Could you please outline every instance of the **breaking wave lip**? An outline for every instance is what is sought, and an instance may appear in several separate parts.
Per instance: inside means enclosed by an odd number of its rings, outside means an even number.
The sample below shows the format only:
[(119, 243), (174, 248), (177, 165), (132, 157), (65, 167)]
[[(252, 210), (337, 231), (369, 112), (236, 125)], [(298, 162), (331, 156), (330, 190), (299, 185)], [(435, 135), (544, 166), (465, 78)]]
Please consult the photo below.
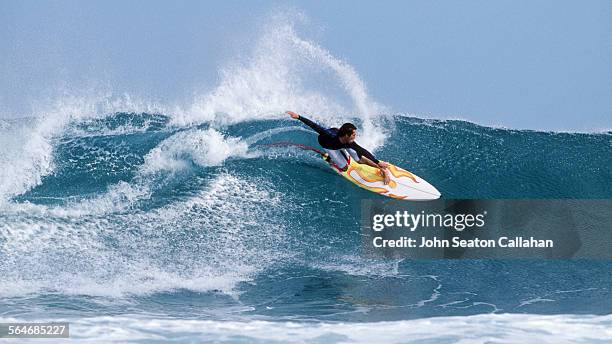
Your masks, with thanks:
[[(354, 68), (315, 43), (299, 36), (292, 20), (296, 16), (289, 14), (272, 16), (263, 29), (260, 38), (256, 41), (251, 55), (240, 63), (230, 64), (221, 69), (219, 85), (211, 91), (196, 97), (191, 105), (173, 117), (172, 124), (185, 125), (197, 123), (211, 123), (219, 126), (247, 121), (283, 118), (285, 110), (292, 110), (309, 115), (325, 124), (334, 124), (348, 119), (345, 115), (350, 114), (362, 122), (368, 141), (362, 143), (373, 149), (384, 143), (384, 128), (378, 124), (378, 117), (386, 112), (386, 108), (370, 99), (365, 84), (360, 78)], [(350, 101), (341, 103), (325, 92), (312, 87), (308, 83), (308, 77), (314, 74), (325, 74), (325, 84), (334, 85)]]
[(249, 144), (239, 138), (225, 135), (213, 129), (208, 129), (195, 129), (180, 131), (162, 141), (144, 156), (144, 163), (138, 168), (136, 176), (130, 181), (121, 181), (108, 187), (105, 193), (96, 196), (75, 201), (70, 200), (66, 206), (44, 206), (28, 203), (18, 203), (0, 204), (0, 209), (13, 212), (25, 211), (54, 214), (60, 216), (75, 216), (101, 214), (124, 211), (133, 205), (137, 201), (151, 198), (156, 179), (156, 175), (177, 173), (188, 168), (191, 163), (203, 167), (219, 166), (226, 160), (230, 158), (253, 158), (258, 156), (257, 152), (249, 151)]
[[(41, 184), (43, 178), (51, 174), (55, 169), (55, 165), (53, 153), (56, 138), (61, 137), (66, 131), (70, 124), (107, 117), (120, 111), (158, 113), (162, 112), (161, 107), (137, 101), (127, 96), (117, 98), (103, 92), (98, 94), (77, 96), (73, 95), (66, 95), (46, 105), (39, 106), (35, 111), (36, 116), (25, 118), (21, 120), (11, 120), (2, 125), (2, 137), (0, 149), (0, 165), (12, 167), (0, 169), (0, 205), (9, 202), (12, 197), (22, 194)], [(10, 122), (12, 126), (5, 125)]]
[[(177, 340), (252, 343), (278, 342), (297, 343), (397, 343), (399, 338), (409, 338), (411, 342), (443, 343), (468, 341), (472, 343), (547, 343), (570, 342), (602, 342), (612, 340), (610, 326), (612, 315), (599, 316), (593, 315), (484, 314), (479, 315), (440, 317), (409, 320), (360, 323), (346, 323), (318, 322), (314, 323), (257, 321), (227, 321), (180, 319), (139, 316), (108, 316), (74, 319), (53, 319), (53, 321), (70, 321), (70, 337), (81, 342), (132, 342)], [(1, 322), (20, 322), (19, 318), (0, 318)], [(36, 339), (37, 344), (46, 340)]]
[(77, 138), (127, 135), (152, 131), (161, 132), (170, 132), (178, 129), (167, 124), (169, 123), (170, 117), (161, 113), (133, 112), (118, 111), (109, 114), (104, 117), (90, 118), (66, 127), (60, 135), (62, 140), (72, 140)]

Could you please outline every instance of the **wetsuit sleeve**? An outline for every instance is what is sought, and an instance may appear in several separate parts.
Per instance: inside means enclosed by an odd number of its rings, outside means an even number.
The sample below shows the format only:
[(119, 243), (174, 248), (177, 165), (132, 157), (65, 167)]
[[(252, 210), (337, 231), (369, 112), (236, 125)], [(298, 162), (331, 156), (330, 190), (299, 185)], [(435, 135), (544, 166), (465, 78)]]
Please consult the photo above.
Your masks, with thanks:
[(310, 120), (300, 115), (298, 118), (301, 121), (310, 127), (318, 133), (324, 135), (329, 135), (329, 132), (324, 128)]
[(353, 142), (349, 144), (350, 148), (354, 149), (357, 153), (359, 157), (364, 156), (377, 164), (379, 163), (379, 160), (375, 158), (373, 154), (372, 154), (367, 150), (357, 144), (357, 143)]

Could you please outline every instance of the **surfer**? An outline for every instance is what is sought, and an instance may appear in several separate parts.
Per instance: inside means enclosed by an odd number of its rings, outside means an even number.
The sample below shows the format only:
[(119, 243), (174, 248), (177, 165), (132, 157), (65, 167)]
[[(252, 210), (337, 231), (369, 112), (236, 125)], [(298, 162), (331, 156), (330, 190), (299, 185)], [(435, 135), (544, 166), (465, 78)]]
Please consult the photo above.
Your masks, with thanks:
[(306, 118), (292, 111), (285, 112), (294, 119), (297, 119), (309, 126), (319, 134), (318, 139), (319, 144), (325, 149), (327, 156), (326, 160), (342, 171), (346, 171), (349, 165), (351, 156), (357, 163), (366, 164), (379, 169), (383, 173), (384, 184), (389, 184), (389, 177), (388, 164), (375, 158), (374, 155), (356, 143), (357, 129), (355, 125), (351, 123), (345, 123), (339, 128), (330, 128), (326, 129)]

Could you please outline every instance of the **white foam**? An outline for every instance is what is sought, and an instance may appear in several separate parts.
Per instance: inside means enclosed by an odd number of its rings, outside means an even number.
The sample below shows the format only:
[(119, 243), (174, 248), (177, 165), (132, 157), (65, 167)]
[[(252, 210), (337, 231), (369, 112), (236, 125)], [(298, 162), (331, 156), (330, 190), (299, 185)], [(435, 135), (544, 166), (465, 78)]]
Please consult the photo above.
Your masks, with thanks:
[[(0, 229), (1, 250), (3, 258), (0, 268), (3, 279), (0, 294), (4, 297), (24, 295), (34, 293), (54, 293), (118, 297), (181, 289), (198, 291), (219, 290), (232, 295), (237, 284), (251, 279), (253, 275), (286, 255), (281, 246), (284, 236), (284, 226), (281, 219), (272, 217), (270, 212), (276, 214), (282, 209), (280, 199), (266, 182), (255, 183), (223, 173), (212, 179), (207, 187), (195, 195), (146, 212), (135, 209), (122, 213), (98, 213), (88, 206), (80, 208), (67, 209), (30, 205), (22, 205), (4, 213)], [(266, 213), (268, 220), (262, 223), (261, 219)], [(97, 206), (106, 206), (98, 201)]]
[[(383, 127), (377, 124), (377, 120), (387, 109), (369, 98), (365, 85), (353, 68), (313, 42), (302, 38), (298, 35), (294, 26), (294, 16), (287, 12), (270, 18), (255, 46), (246, 59), (229, 65), (221, 70), (219, 83), (216, 88), (196, 98), (193, 104), (184, 111), (174, 116), (173, 122), (181, 125), (206, 122), (220, 125), (255, 120), (286, 118), (284, 110), (293, 110), (309, 116), (329, 126), (338, 126), (343, 122), (353, 119), (362, 120), (364, 131), (360, 137), (360, 142), (370, 148), (375, 148), (382, 144), (384, 137)], [(323, 76), (314, 83), (307, 83), (314, 76)], [(327, 92), (334, 87), (338, 88), (340, 92)], [(340, 102), (343, 97), (349, 98), (349, 102)]]
[[(234, 342), (333, 343), (396, 343), (401, 342), (454, 343), (566, 343), (607, 342), (612, 341), (612, 331), (610, 327), (612, 316), (574, 315), (494, 314), (427, 318), (412, 320), (361, 323), (293, 322), (249, 321), (226, 321), (156, 318), (152, 317), (124, 316), (111, 317), (107, 316), (75, 319), (52, 319), (56, 321), (70, 321), (70, 338), (82, 342), (144, 342), (149, 341)], [(7, 318), (0, 318), (1, 322), (17, 322), (25, 319)], [(36, 343), (45, 342), (41, 339), (35, 339)]]
[(175, 171), (183, 169), (187, 166), (187, 159), (203, 167), (216, 166), (221, 165), (224, 161), (230, 157), (247, 157), (248, 145), (238, 138), (225, 136), (214, 129), (208, 129), (204, 130), (191, 130), (179, 132), (165, 140), (152, 150), (144, 157), (145, 163), (140, 169), (140, 173), (147, 174), (154, 173), (160, 171)]
[(35, 125), (32, 129), (31, 124), (24, 124), (19, 127), (12, 127), (10, 131), (3, 131), (0, 147), (0, 164), (2, 167), (0, 170), (0, 204), (8, 200), (9, 197), (20, 194), (41, 183), (41, 179), (52, 171), (53, 167), (52, 160), (52, 146), (49, 140), (51, 128), (47, 127), (43, 124)]

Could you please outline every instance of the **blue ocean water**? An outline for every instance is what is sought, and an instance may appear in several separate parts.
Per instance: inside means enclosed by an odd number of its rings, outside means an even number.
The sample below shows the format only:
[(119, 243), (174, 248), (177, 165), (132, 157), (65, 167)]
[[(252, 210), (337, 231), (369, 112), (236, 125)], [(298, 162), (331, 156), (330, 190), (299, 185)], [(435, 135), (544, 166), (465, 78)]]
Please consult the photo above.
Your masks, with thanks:
[[(264, 144), (282, 141), (316, 145), (316, 135), (282, 114), (228, 121), (177, 121), (173, 114), (117, 112), (88, 118), (72, 117), (57, 127), (54, 120), (25, 119), (3, 120), (0, 185), (0, 318), (4, 321), (65, 320), (71, 322), (71, 335), (81, 341), (120, 342), (202, 341), (255, 342), (289, 341), (330, 343), (339, 342), (455, 342), (464, 337), (477, 342), (603, 342), (612, 340), (611, 261), (588, 260), (369, 260), (360, 255), (359, 205), (362, 199), (378, 197), (340, 178), (315, 155), (289, 147), (268, 147)], [(561, 133), (491, 128), (457, 120), (428, 120), (398, 115), (385, 117), (377, 128), (384, 133), (384, 143), (377, 146), (376, 155), (412, 171), (434, 184), (446, 198), (612, 198), (612, 133)], [(355, 118), (360, 126), (368, 127), (367, 119)]]

